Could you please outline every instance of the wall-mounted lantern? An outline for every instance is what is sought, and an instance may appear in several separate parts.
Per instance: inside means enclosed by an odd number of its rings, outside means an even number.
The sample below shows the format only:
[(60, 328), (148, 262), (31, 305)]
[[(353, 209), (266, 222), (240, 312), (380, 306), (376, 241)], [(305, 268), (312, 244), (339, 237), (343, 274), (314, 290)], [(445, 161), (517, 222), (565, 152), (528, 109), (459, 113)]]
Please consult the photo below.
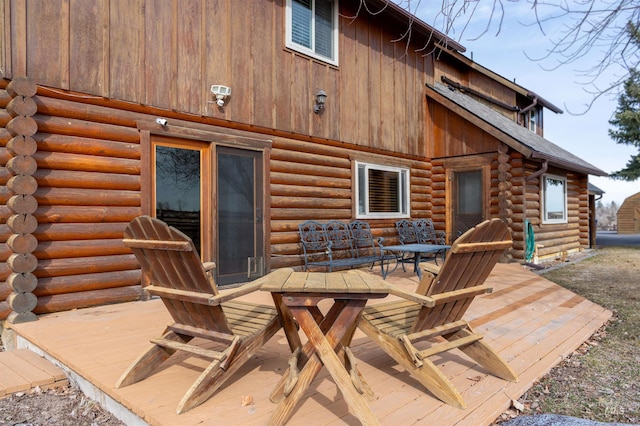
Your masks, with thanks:
[(314, 108), (314, 113), (318, 114), (322, 112), (324, 110), (324, 106), (327, 98), (327, 95), (325, 91), (321, 90), (319, 90), (316, 95), (315, 103)]

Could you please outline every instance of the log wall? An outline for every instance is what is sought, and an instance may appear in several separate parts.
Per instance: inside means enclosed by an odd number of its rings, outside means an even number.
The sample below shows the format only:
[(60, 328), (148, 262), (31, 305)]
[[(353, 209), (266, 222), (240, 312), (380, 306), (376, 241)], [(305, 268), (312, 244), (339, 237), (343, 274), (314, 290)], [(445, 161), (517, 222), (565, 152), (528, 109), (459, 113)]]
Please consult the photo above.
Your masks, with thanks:
[[(568, 222), (564, 224), (542, 224), (541, 199), (541, 176), (535, 177), (530, 177), (541, 168), (540, 163), (525, 161), (518, 172), (522, 171), (524, 176), (521, 180), (524, 184), (522, 202), (514, 207), (513, 219), (514, 223), (513, 231), (514, 239), (514, 257), (523, 260), (526, 247), (524, 235), (524, 221), (528, 220), (533, 228), (536, 244), (539, 245), (538, 254), (539, 258), (546, 258), (564, 255), (568, 253), (589, 247), (589, 224), (587, 176), (564, 170), (550, 168), (548, 172), (560, 176), (567, 176), (567, 208)], [(519, 188), (516, 193), (520, 192)]]
[[(381, 156), (372, 157), (360, 151), (281, 138), (274, 138), (271, 153), (270, 180), (271, 194), (271, 267), (276, 268), (288, 266), (299, 266), (303, 264), (302, 251), (299, 241), (298, 224), (311, 219), (323, 222), (331, 220), (351, 221), (355, 219), (353, 193), (354, 177), (352, 173), (353, 161), (357, 159), (385, 164), (390, 160)], [(431, 199), (431, 164), (423, 160), (415, 159), (395, 159), (410, 168), (411, 182), (411, 213), (414, 218), (431, 217), (432, 206)], [(391, 219), (368, 220), (375, 238), (384, 236), (387, 243), (396, 242), (395, 220)]]
[[(32, 117), (37, 127), (37, 132), (32, 135), (35, 151), (31, 156), (35, 166), (31, 176), (35, 182), (33, 193), (33, 236), (36, 244), (31, 253), (38, 262), (32, 273), (34, 280), (34, 306), (30, 308), (37, 314), (99, 304), (133, 300), (140, 297), (140, 279), (139, 266), (130, 251), (121, 242), (123, 231), (129, 221), (140, 214), (140, 157), (139, 136), (134, 120), (129, 120), (128, 127), (106, 122), (117, 122), (117, 113), (107, 109), (91, 118), (82, 104), (43, 96), (41, 92), (34, 99), (35, 113)], [(7, 261), (16, 251), (16, 247), (10, 247), (5, 242), (12, 236), (10, 200), (11, 194), (6, 188), (12, 175), (3, 167), (0, 177), (0, 236), (4, 244), (0, 250), (0, 260)], [(16, 313), (15, 307), (10, 306), (11, 296), (10, 283), (14, 281), (15, 272), (9, 261), (0, 266), (0, 319)], [(20, 158), (12, 147), (12, 134), (6, 129), (10, 116), (6, 109), (0, 109), (0, 164), (4, 166)], [(8, 109), (9, 94), (4, 89), (0, 91), (0, 105)]]
[[(140, 297), (140, 270), (134, 256), (121, 242), (123, 231), (130, 220), (148, 210), (142, 193), (141, 176), (145, 167), (141, 162), (139, 121), (153, 122), (158, 115), (184, 118), (182, 125), (213, 129), (217, 132), (272, 140), (269, 166), (270, 233), (271, 267), (300, 266), (302, 262), (297, 225), (307, 219), (326, 221), (333, 219), (349, 221), (355, 219), (352, 169), (354, 159), (409, 167), (411, 178), (411, 210), (413, 218), (431, 217), (431, 164), (418, 156), (389, 155), (370, 149), (317, 139), (286, 137), (282, 133), (263, 129), (261, 134), (251, 133), (237, 124), (228, 128), (221, 127), (224, 121), (178, 114), (125, 103), (53, 92), (40, 86), (33, 102), (38, 110), (32, 115), (38, 131), (32, 136), (37, 149), (32, 155), (36, 167), (29, 168), (36, 183), (33, 192), (35, 225), (32, 233), (37, 243), (31, 251), (38, 264), (33, 273), (38, 285), (33, 291), (38, 300), (33, 312), (44, 313), (99, 304), (133, 300)], [(13, 175), (3, 166), (0, 170), (0, 269), (0, 318), (6, 318), (12, 310), (6, 300), (12, 292), (6, 282), (12, 272), (5, 262), (14, 251), (6, 243), (12, 232), (6, 224), (12, 213), (7, 206), (11, 197), (7, 184)], [(12, 137), (6, 129), (12, 117), (6, 109), (11, 98), (5, 89), (7, 81), (2, 79), (0, 86), (0, 165), (4, 166), (15, 157), (7, 146)], [(374, 236), (385, 236), (389, 242), (395, 242), (394, 220), (371, 220)]]
[[(529, 220), (533, 226), (536, 243), (544, 247), (539, 248), (538, 253), (541, 258), (557, 256), (589, 247), (589, 206), (586, 175), (564, 171), (554, 170), (555, 174), (567, 177), (567, 204), (569, 221), (565, 224), (541, 225), (540, 179), (536, 178), (529, 180), (525, 179), (541, 168), (540, 163), (525, 160), (521, 154), (507, 148), (500, 144), (491, 162), (491, 183), (489, 204), (490, 216), (503, 218), (512, 230), (513, 248), (510, 254), (515, 260), (524, 261), (526, 245), (525, 238), (525, 220)], [(442, 160), (433, 160), (432, 173), (432, 218), (440, 229), (444, 229), (446, 216), (445, 169)]]

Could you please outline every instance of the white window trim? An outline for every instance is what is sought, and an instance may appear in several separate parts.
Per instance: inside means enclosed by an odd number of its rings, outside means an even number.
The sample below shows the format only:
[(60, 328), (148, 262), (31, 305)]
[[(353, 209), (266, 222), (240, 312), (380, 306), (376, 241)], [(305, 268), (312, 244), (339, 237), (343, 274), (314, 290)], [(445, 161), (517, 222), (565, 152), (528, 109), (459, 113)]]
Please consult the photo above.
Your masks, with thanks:
[[(355, 179), (355, 186), (354, 190), (355, 198), (355, 215), (357, 219), (369, 219), (392, 218), (409, 218), (411, 214), (410, 183), (410, 171), (408, 168), (388, 166), (381, 165), (370, 163), (355, 161), (355, 167), (354, 171)], [(359, 170), (360, 166), (365, 166), (365, 170), (372, 169), (387, 171), (398, 172), (402, 178), (404, 173), (405, 181), (405, 190), (403, 195), (406, 206), (406, 213), (398, 212), (387, 213), (371, 212), (368, 211), (368, 199), (366, 199), (364, 204), (365, 208), (365, 213), (360, 213), (360, 177)], [(362, 184), (365, 184), (364, 192), (368, 195), (368, 180)]]
[[(332, 32), (332, 41), (334, 54), (334, 58), (326, 57), (318, 54), (313, 50), (292, 41), (292, 0), (286, 0), (286, 47), (323, 62), (338, 66), (339, 48), (339, 32), (338, 25), (339, 13), (338, 0), (333, 0), (333, 20), (334, 24)], [(311, 34), (315, 34), (313, 30)]]
[(528, 126), (529, 130), (535, 133), (537, 132), (538, 118), (539, 114), (537, 109), (533, 107), (528, 113)]
[[(540, 187), (541, 193), (541, 208), (541, 218), (542, 224), (564, 224), (568, 223), (568, 194), (567, 181), (566, 177), (548, 174), (543, 174)], [(547, 178), (563, 181), (564, 191), (564, 218), (560, 219), (547, 219), (547, 211), (546, 206), (547, 202), (545, 190), (545, 183)]]

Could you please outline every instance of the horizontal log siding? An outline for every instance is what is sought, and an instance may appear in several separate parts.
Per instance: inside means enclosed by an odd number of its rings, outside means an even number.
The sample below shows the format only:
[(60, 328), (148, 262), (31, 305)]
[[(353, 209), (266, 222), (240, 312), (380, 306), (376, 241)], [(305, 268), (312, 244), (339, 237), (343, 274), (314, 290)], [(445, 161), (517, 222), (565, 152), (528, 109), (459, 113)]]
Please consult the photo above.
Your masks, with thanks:
[[(425, 83), (432, 80), (433, 58), (429, 40), (414, 31), (408, 46), (405, 40), (395, 40), (411, 23), (391, 21), (385, 13), (372, 15), (356, 1), (340, 1), (339, 66), (330, 65), (285, 48), (285, 0), (194, 0), (186, 1), (110, 0), (74, 1), (70, 9), (68, 0), (48, 0), (34, 5), (30, 2), (12, 2), (11, 13), (6, 19), (12, 39), (7, 45), (3, 77), (28, 75), (41, 85), (117, 100), (200, 116), (213, 117), (231, 122), (329, 139), (410, 155), (424, 152)], [(221, 109), (214, 103), (210, 89), (211, 84), (223, 84), (232, 88), (232, 95)], [(321, 89), (329, 95), (323, 114), (313, 114), (314, 95)], [(83, 128), (82, 138), (93, 138)], [(77, 129), (75, 122), (67, 125)], [(54, 126), (66, 125), (58, 121)]]
[[(568, 224), (541, 224), (541, 194), (540, 190), (541, 176), (525, 181), (523, 201), (516, 209), (514, 206), (514, 249), (513, 254), (516, 259), (524, 260), (525, 245), (524, 232), (524, 220), (528, 220), (532, 225), (536, 244), (545, 247), (539, 247), (538, 254), (540, 258), (546, 258), (560, 256), (564, 253), (578, 250), (589, 247), (588, 233), (589, 229), (587, 176), (565, 171), (550, 169), (548, 173), (567, 177), (567, 204)], [(525, 176), (530, 176), (541, 168), (541, 163), (525, 161), (523, 169)]]
[[(358, 157), (359, 152), (346, 148), (324, 145), (281, 138), (274, 138), (271, 152), (270, 180), (271, 188), (271, 265), (274, 269), (284, 267), (298, 267), (303, 264), (302, 249), (299, 241), (298, 224), (307, 220), (326, 222), (330, 220), (350, 221), (355, 219), (353, 192), (352, 156)], [(433, 207), (431, 201), (431, 164), (425, 161), (404, 159), (410, 168), (411, 182), (411, 208), (412, 218), (431, 217)], [(395, 219), (368, 220), (375, 238), (384, 237), (388, 244), (396, 242)]]
[[(33, 273), (38, 279), (38, 287), (33, 291), (39, 300), (34, 312), (39, 313), (138, 299), (140, 295), (140, 267), (129, 249), (122, 244), (122, 232), (130, 220), (141, 214), (140, 201), (140, 156), (139, 135), (134, 118), (122, 119), (125, 114), (108, 108), (91, 107), (91, 113), (82, 103), (48, 97), (41, 94), (35, 98), (39, 112), (33, 116), (38, 126), (38, 132), (34, 136), (38, 150), (33, 156), (38, 169), (32, 174), (38, 185), (33, 195), (38, 204), (34, 215), (38, 223), (33, 235), (38, 243), (33, 253), (38, 260), (38, 267)], [(10, 212), (6, 206), (10, 194), (6, 187), (10, 175), (4, 168), (0, 174), (0, 260), (5, 261), (11, 253), (5, 243), (11, 233), (6, 224)], [(0, 112), (0, 163), (3, 167), (11, 157), (5, 147), (11, 137), (4, 127), (11, 118), (3, 108)], [(0, 270), (0, 320), (11, 312), (5, 301), (10, 292), (6, 280), (11, 272), (4, 262)], [(10, 98), (5, 90), (0, 90), (0, 105), (4, 108)]]
[[(40, 313), (134, 299), (140, 296), (140, 271), (134, 256), (121, 243), (123, 230), (131, 219), (141, 214), (140, 149), (137, 125), (138, 120), (152, 121), (163, 112), (137, 106), (73, 95), (67, 96), (39, 87), (35, 100), (38, 108), (35, 118), (40, 130), (34, 137), (39, 148), (34, 157), (38, 168), (33, 175), (39, 185), (33, 196), (39, 203), (35, 215), (39, 224), (33, 234), (39, 243), (34, 253), (40, 263), (34, 274), (38, 279), (36, 313)], [(370, 162), (372, 153), (384, 164), (387, 160), (379, 151), (355, 146), (351, 148), (338, 141), (298, 140), (273, 134), (266, 134), (273, 141), (270, 159), (271, 267), (300, 266), (302, 262), (297, 225), (307, 219), (326, 221), (333, 219), (349, 221), (354, 218), (352, 194), (352, 159), (363, 155)], [(406, 164), (411, 173), (411, 211), (414, 218), (433, 217), (431, 163), (396, 153), (394, 163)], [(5, 169), (0, 170), (0, 259), (5, 260), (11, 253), (5, 242), (10, 233), (5, 222), (10, 213), (6, 205), (9, 195), (5, 185), (11, 176)], [(375, 237), (386, 237), (388, 243), (396, 241), (395, 220), (370, 220)], [(10, 135), (4, 128), (11, 118), (4, 109), (0, 109), (0, 165), (12, 158), (5, 147)], [(10, 272), (4, 261), (0, 266), (0, 318), (6, 317), (10, 311), (5, 301), (10, 291), (5, 282)], [(0, 90), (0, 108), (10, 100), (5, 90)], [(228, 129), (229, 134), (248, 135), (244, 130)], [(211, 118), (198, 120), (210, 125)], [(173, 114), (177, 117), (195, 119)]]

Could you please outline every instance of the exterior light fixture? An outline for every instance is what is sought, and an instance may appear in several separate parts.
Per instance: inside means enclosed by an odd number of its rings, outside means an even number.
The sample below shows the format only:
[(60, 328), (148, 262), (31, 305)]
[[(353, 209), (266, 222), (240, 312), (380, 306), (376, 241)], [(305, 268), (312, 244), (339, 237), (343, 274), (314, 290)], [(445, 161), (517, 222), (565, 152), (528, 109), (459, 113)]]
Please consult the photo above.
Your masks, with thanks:
[(225, 99), (231, 94), (231, 88), (223, 85), (212, 85), (210, 89), (213, 95), (215, 96), (217, 105), (220, 107), (224, 106)]
[(326, 92), (322, 90), (319, 90), (316, 95), (316, 98), (314, 108), (314, 113), (318, 114), (322, 112), (323, 111), (327, 96)]

